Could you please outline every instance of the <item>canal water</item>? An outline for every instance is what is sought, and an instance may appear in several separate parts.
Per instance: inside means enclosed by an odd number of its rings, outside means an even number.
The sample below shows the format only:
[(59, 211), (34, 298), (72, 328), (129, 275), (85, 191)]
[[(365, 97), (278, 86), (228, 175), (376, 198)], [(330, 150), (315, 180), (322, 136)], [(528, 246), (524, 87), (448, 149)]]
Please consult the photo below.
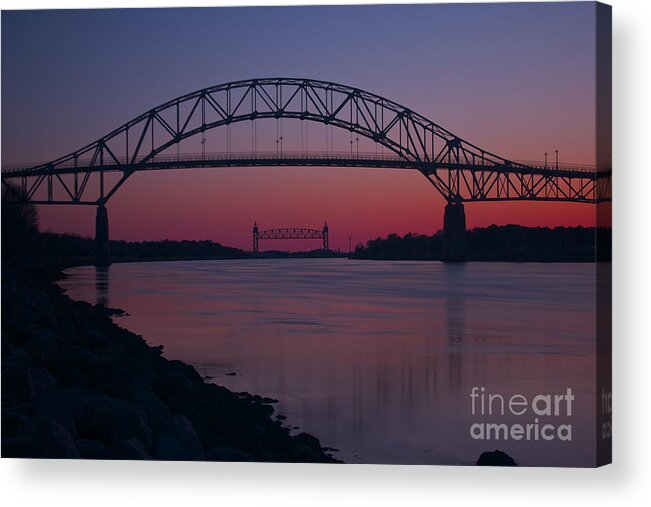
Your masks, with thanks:
[[(150, 345), (164, 345), (164, 356), (190, 362), (201, 374), (234, 391), (244, 391), (280, 400), (275, 409), (289, 427), (316, 435), (342, 461), (358, 463), (472, 464), (486, 450), (502, 449), (523, 465), (587, 466), (594, 464), (595, 362), (595, 264), (480, 263), (446, 264), (435, 262), (370, 261), (339, 259), (251, 259), (114, 264), (110, 268), (78, 267), (67, 270), (68, 277), (59, 283), (72, 298), (124, 309), (130, 315), (114, 319), (120, 325), (142, 335)], [(503, 425), (491, 429), (479, 439), (487, 424)], [(508, 402), (515, 395), (515, 414)], [(518, 424), (530, 435), (519, 435)]]

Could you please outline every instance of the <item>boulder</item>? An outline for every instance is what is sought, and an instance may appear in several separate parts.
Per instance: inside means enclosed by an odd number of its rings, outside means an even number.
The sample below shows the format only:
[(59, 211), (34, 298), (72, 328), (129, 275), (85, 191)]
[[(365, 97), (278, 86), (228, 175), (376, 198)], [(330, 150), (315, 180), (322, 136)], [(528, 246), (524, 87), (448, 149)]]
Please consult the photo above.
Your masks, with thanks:
[(81, 457), (85, 459), (111, 459), (112, 454), (108, 447), (102, 442), (98, 440), (88, 439), (77, 439), (76, 444)]
[(2, 378), (3, 394), (6, 392), (12, 394), (15, 400), (26, 401), (33, 400), (36, 396), (36, 392), (32, 372), (32, 368), (20, 365), (2, 364)]
[(64, 387), (54, 386), (44, 391), (34, 400), (33, 407), (33, 416), (36, 421), (50, 422), (54, 422), (63, 427), (71, 434), (75, 434), (77, 430), (77, 425), (80, 421), (84, 420), (88, 412), (89, 402), (88, 396), (84, 390), (80, 388)]
[(499, 450), (493, 451), (486, 451), (482, 453), (476, 463), (477, 466), (517, 466), (516, 462), (509, 455), (504, 452)]
[(116, 448), (116, 459), (135, 460), (150, 460), (152, 457), (147, 450), (141, 441), (136, 438), (130, 438), (120, 443)]
[(33, 441), (31, 437), (2, 436), (2, 447), (1, 452), (3, 458), (11, 457), (18, 458), (30, 458), (35, 457), (34, 450)]
[(294, 444), (291, 450), (291, 454), (296, 461), (303, 462), (311, 462), (322, 461), (323, 453), (319, 439), (306, 433), (300, 433), (294, 437)]
[(160, 460), (205, 460), (206, 458), (198, 435), (192, 425), (184, 415), (175, 415), (170, 420), (166, 428), (161, 432), (156, 443), (154, 454), (154, 458)]
[(135, 438), (144, 443), (145, 446), (151, 446), (153, 442), (153, 436), (146, 417), (145, 412), (142, 408), (135, 407), (123, 400), (114, 399), (102, 394), (96, 394), (88, 397), (87, 402), (88, 409), (84, 420), (78, 423), (78, 436), (102, 441), (110, 445), (115, 446), (128, 439)]
[(31, 356), (34, 363), (38, 365), (47, 365), (56, 362), (58, 358), (58, 343), (56, 335), (54, 331), (50, 329), (39, 329), (36, 333), (35, 337), (27, 344), (25, 348)]
[(56, 422), (52, 421), (41, 421), (37, 426), (33, 441), (33, 457), (38, 458), (48, 458), (65, 459), (80, 458), (79, 452), (72, 434), (65, 428)]
[(16, 408), (4, 407), (3, 406), (1, 415), (2, 427), (2, 435), (23, 436), (29, 436), (33, 430), (33, 424), (26, 414), (22, 413)]
[(241, 462), (244, 461), (252, 461), (252, 457), (240, 450), (228, 445), (224, 445), (215, 448), (208, 452), (206, 456), (208, 460), (213, 461)]

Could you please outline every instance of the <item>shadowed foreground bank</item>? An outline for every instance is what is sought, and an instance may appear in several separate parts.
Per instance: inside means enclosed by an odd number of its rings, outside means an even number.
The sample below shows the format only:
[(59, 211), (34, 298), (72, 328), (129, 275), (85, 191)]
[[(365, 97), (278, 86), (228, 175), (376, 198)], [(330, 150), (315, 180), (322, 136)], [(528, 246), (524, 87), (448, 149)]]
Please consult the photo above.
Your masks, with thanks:
[(234, 393), (223, 387), (208, 383), (189, 365), (162, 357), (162, 347), (149, 347), (141, 337), (113, 324), (106, 309), (71, 300), (55, 285), (20, 271), (4, 267), (2, 278), (2, 457), (251, 461), (296, 462), (336, 462), (321, 446), (317, 438), (304, 433), (294, 436), (278, 421), (272, 419), (274, 401), (245, 393)]

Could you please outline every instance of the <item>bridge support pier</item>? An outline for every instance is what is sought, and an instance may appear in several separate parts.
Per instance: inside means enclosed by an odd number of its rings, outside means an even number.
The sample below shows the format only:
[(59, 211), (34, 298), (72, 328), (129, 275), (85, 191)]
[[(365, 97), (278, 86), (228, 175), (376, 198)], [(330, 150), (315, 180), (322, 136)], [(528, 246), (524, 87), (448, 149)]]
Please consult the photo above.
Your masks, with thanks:
[(95, 246), (95, 266), (107, 266), (110, 264), (109, 245), (109, 236), (108, 215), (106, 207), (103, 205), (97, 206), (96, 217)]
[(255, 222), (254, 223), (253, 229), (252, 244), (253, 242), (252, 253), (254, 258), (257, 258), (259, 254), (259, 230), (257, 225), (257, 221)]
[(443, 262), (464, 262), (467, 257), (466, 218), (463, 204), (459, 202), (449, 202), (445, 208), (444, 216), (443, 239)]
[(323, 248), (324, 252), (330, 251), (329, 250), (329, 230), (327, 222), (327, 220), (324, 224), (324, 225), (322, 233), (323, 239)]

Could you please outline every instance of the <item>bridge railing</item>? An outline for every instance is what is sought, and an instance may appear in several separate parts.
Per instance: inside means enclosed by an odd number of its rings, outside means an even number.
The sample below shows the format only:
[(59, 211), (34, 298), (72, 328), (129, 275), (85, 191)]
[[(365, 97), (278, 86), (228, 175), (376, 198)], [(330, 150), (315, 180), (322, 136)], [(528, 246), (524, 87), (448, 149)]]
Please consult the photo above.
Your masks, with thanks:
[[(405, 159), (394, 153), (384, 153), (348, 151), (292, 151), (285, 150), (281, 151), (241, 151), (170, 154), (166, 153), (158, 154), (150, 158), (148, 162), (166, 163), (183, 162), (242, 160), (301, 160), (305, 159), (336, 160), (353, 160), (400, 161)], [(55, 168), (66, 169), (80, 167), (99, 166), (98, 162), (89, 157), (84, 159), (72, 160), (57, 164)], [(39, 168), (47, 166), (50, 162), (40, 162), (36, 163), (2, 164), (2, 171), (7, 173), (33, 168)], [(129, 165), (131, 162), (127, 156), (116, 156), (117, 161), (112, 157), (106, 157), (102, 165), (104, 167), (117, 167)]]
[[(566, 170), (586, 172), (602, 172), (611, 170), (611, 164), (593, 164), (571, 163), (559, 163), (558, 170)], [(556, 170), (555, 162), (549, 162), (529, 160), (513, 160), (513, 162), (537, 169)]]
[[(276, 151), (236, 151), (226, 152), (180, 153), (176, 154), (164, 153), (158, 154), (149, 159), (145, 164), (170, 164), (187, 162), (236, 161), (251, 160), (255, 161), (274, 160), (309, 160), (307, 159), (342, 161), (406, 161), (404, 157), (392, 152), (360, 152), (356, 150), (348, 151), (306, 151), (278, 150)], [(558, 170), (576, 171), (590, 173), (606, 171), (610, 170), (610, 165), (598, 165), (567, 163), (558, 165)], [(33, 169), (42, 169), (48, 166), (49, 162), (39, 163), (2, 164), (2, 173), (6, 174)], [(56, 165), (56, 169), (67, 169), (95, 167), (101, 167), (96, 159), (87, 159), (69, 160)], [(541, 161), (523, 160), (514, 160), (510, 162), (541, 170), (557, 171), (555, 163), (546, 163)], [(116, 156), (117, 161), (112, 157), (105, 157), (101, 166), (108, 169), (131, 165), (127, 156)], [(494, 167), (493, 162), (477, 160), (473, 165), (478, 166)]]

